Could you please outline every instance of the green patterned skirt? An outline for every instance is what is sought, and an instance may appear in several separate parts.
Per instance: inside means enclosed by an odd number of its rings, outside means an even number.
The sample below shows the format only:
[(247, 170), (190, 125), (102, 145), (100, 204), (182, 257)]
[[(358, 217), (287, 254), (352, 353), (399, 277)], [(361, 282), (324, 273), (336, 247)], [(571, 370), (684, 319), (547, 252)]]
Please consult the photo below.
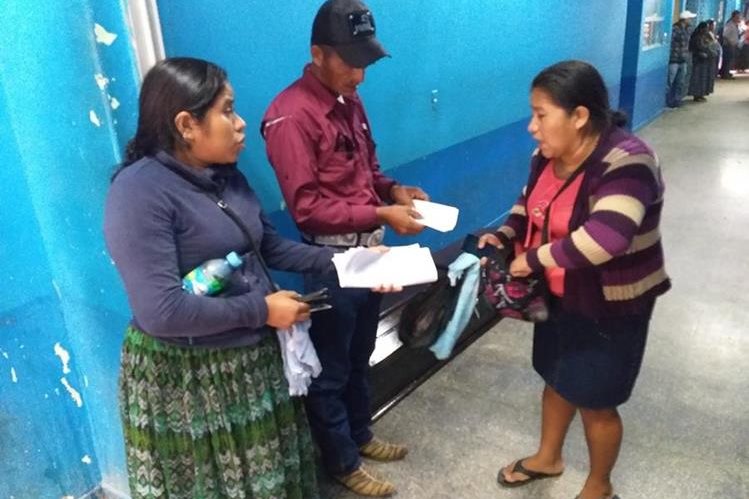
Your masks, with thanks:
[(176, 499), (261, 498), (309, 499), (318, 497), (314, 456), (307, 420), (300, 399), (289, 397), (278, 343), (275, 337), (268, 337), (256, 346), (230, 349), (184, 348), (163, 343), (133, 328), (128, 328), (123, 347), (120, 380), (120, 408), (123, 421), (131, 495), (135, 499), (172, 498)]

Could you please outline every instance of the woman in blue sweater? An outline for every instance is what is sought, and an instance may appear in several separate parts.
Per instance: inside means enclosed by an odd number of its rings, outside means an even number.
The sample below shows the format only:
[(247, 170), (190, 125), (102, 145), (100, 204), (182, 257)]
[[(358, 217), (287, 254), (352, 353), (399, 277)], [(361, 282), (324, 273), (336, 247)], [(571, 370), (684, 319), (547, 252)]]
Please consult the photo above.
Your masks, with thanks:
[[(244, 145), (245, 123), (235, 112), (233, 91), (222, 68), (205, 61), (181, 57), (160, 61), (145, 77), (140, 96), (140, 111), (137, 134), (128, 146), (124, 163), (113, 180), (106, 203), (105, 232), (107, 246), (125, 285), (133, 316), (124, 341), (120, 377), (120, 404), (125, 436), (130, 487), (133, 498), (318, 497), (312, 448), (305, 415), (298, 399), (290, 399), (274, 328), (286, 328), (310, 316), (309, 307), (292, 291), (275, 291), (241, 229), (204, 191), (216, 193), (239, 215), (270, 268), (298, 272), (333, 272), (331, 249), (305, 245), (281, 238), (264, 215), (258, 199), (235, 164)], [(181, 287), (181, 277), (206, 260), (223, 257), (233, 250), (244, 256), (245, 265), (233, 274), (228, 290), (219, 297), (198, 296), (185, 293)]]

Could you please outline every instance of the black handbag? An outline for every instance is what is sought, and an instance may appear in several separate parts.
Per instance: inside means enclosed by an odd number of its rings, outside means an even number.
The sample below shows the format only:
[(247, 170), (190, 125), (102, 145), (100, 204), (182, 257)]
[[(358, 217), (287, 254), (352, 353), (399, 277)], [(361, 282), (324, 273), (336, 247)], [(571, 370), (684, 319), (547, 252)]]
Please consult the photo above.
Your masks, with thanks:
[(479, 291), (483, 296), (494, 308), (500, 316), (534, 322), (542, 322), (548, 319), (547, 290), (545, 279), (533, 276), (525, 277), (514, 277), (509, 273), (508, 258), (498, 258), (496, 259), (489, 259), (481, 271), (481, 282)]
[(508, 248), (499, 249), (488, 245), (481, 249), (477, 247), (478, 237), (469, 233), (463, 243), (463, 251), (488, 260), (482, 267), (478, 293), (480, 298), (489, 304), (499, 316), (535, 322), (545, 321), (548, 317), (548, 309), (546, 303), (546, 288), (544, 280), (532, 276), (524, 278), (513, 277), (509, 272), (509, 264), (515, 253)]
[[(491, 247), (486, 247), (482, 250), (476, 249), (478, 256), (487, 256), (487, 263), (482, 267), (479, 293), (493, 306), (499, 315), (531, 322), (542, 322), (547, 320), (549, 315), (548, 300), (548, 288), (544, 274), (522, 277), (513, 277), (509, 271), (509, 264), (515, 256), (511, 248), (505, 248), (501, 250)], [(546, 210), (542, 231), (541, 246), (548, 242), (550, 207), (557, 198), (583, 171), (582, 167), (578, 167), (566, 180), (551, 200)], [(476, 243), (465, 240), (464, 249)]]
[(438, 266), (438, 278), (436, 282), (432, 283), (425, 289), (416, 294), (403, 309), (401, 313), (398, 334), (400, 340), (405, 346), (414, 348), (431, 346), (436, 340), (438, 335), (445, 327), (454, 313), (461, 287), (459, 282), (452, 286), (447, 276), (447, 270)]

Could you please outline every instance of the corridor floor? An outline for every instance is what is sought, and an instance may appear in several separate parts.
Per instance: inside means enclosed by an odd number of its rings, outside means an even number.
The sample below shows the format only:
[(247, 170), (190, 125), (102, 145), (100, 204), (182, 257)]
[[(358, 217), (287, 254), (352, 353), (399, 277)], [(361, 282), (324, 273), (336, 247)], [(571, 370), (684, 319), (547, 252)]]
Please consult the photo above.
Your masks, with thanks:
[[(675, 286), (656, 306), (643, 367), (631, 400), (621, 408), (625, 429), (624, 442), (613, 478), (616, 491), (623, 499), (749, 499), (749, 291), (746, 287), (749, 273), (749, 74), (716, 84), (716, 93), (705, 103), (686, 102), (682, 108), (669, 111), (638, 133), (654, 148), (660, 158), (667, 186), (662, 229), (666, 253), (666, 266)], [(374, 428), (379, 437), (408, 444), (412, 453), (400, 464), (369, 464), (370, 468), (394, 482), (399, 487), (398, 499), (496, 499), (553, 498), (572, 499), (580, 491), (587, 473), (588, 457), (579, 417), (572, 424), (565, 449), (566, 473), (561, 477), (506, 491), (496, 484), (497, 468), (535, 451), (539, 430), (541, 381), (530, 366), (531, 327), (518, 321), (504, 320), (377, 422)], [(324, 483), (323, 498), (355, 498), (337, 485)]]

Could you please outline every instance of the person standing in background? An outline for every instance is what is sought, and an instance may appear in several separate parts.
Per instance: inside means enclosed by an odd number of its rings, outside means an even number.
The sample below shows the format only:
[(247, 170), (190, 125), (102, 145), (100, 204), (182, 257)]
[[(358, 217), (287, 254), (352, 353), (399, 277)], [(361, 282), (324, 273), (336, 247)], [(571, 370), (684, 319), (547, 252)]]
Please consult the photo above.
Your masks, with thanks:
[(704, 102), (707, 96), (713, 92), (714, 87), (716, 60), (719, 53), (719, 46), (717, 42), (713, 37), (709, 30), (709, 26), (707, 22), (701, 22), (694, 31), (690, 39), (690, 51), (692, 55), (693, 65), (693, 69), (690, 81), (688, 94), (693, 96), (695, 102)]
[(717, 54), (713, 62), (713, 66), (712, 70), (713, 76), (713, 82), (717, 78), (719, 71), (720, 65), (722, 58), (722, 49), (720, 39), (716, 33), (716, 24), (714, 19), (710, 19), (707, 21), (709, 34), (714, 45), (712, 46), (717, 47)]
[(697, 15), (685, 9), (680, 15), (679, 21), (673, 25), (669, 61), (666, 100), (667, 107), (675, 108), (681, 106), (681, 100), (686, 91), (685, 87), (688, 80), (686, 80), (688, 68), (690, 34), (688, 29), (690, 22)]
[(731, 73), (734, 67), (739, 48), (741, 32), (740, 34), (741, 15), (740, 11), (736, 10), (732, 12), (730, 20), (725, 24), (722, 37), (723, 57), (720, 73), (721, 79), (731, 79), (734, 77)]
[(741, 34), (737, 58), (735, 68), (738, 73), (745, 73), (748, 68), (749, 70), (749, 30), (745, 22), (742, 22), (740, 26)]

